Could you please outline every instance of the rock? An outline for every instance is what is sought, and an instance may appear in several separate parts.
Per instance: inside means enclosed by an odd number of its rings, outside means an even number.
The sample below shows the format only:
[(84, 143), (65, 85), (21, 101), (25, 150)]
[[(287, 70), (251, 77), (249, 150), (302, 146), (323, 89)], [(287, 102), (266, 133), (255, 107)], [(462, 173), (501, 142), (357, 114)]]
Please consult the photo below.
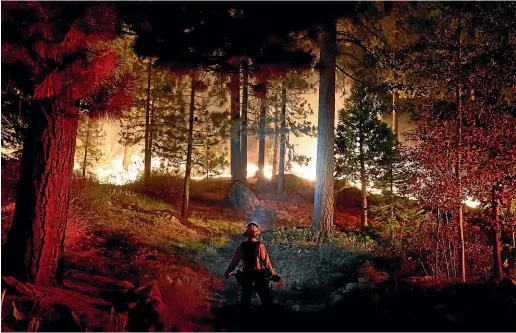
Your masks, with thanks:
[(343, 300), (343, 296), (339, 294), (335, 294), (337, 295), (334, 295), (332, 301), (332, 305), (335, 306), (335, 304)]
[(373, 289), (374, 287), (374, 285), (370, 283), (358, 283), (358, 289), (362, 290), (366, 290)]
[(13, 277), (9, 276), (2, 276), (2, 289), (6, 289), (8, 294), (16, 294), (30, 296), (35, 296), (36, 292), (33, 287), (29, 284), (25, 284), (17, 280)]
[(345, 287), (345, 291), (350, 291), (354, 289), (358, 288), (359, 283), (347, 283)]
[(335, 200), (335, 203), (337, 210), (345, 210), (351, 208), (361, 208), (361, 192), (358, 188), (354, 187), (349, 187), (345, 188), (338, 193)]
[(135, 288), (134, 293), (138, 296), (145, 298), (152, 297), (150, 296), (155, 297), (161, 299), (162, 295), (157, 285), (155, 284), (150, 284)]
[(299, 312), (301, 308), (299, 305), (294, 305), (292, 308), (293, 310)]
[(259, 204), (259, 200), (256, 195), (248, 186), (243, 183), (239, 181), (235, 181), (232, 185), (230, 190), (229, 197), (230, 202), (232, 206), (235, 210), (241, 211), (245, 211), (254, 210), (255, 206)]

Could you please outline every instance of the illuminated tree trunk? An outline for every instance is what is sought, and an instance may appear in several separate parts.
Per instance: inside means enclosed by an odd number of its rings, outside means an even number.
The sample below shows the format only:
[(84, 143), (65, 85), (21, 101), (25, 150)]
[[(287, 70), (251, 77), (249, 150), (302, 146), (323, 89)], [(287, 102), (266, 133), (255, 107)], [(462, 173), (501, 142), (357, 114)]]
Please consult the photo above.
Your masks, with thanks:
[(285, 172), (285, 166), (286, 144), (286, 112), (287, 94), (285, 82), (282, 87), (281, 104), (280, 123), (281, 121), (280, 130), (280, 141), (279, 164), (279, 170), (277, 180), (277, 194), (281, 194), (284, 192)]
[(241, 158), (240, 127), (240, 84), (239, 73), (232, 73), (230, 79), (230, 84), (231, 110), (231, 128), (230, 147), (231, 177), (233, 181), (241, 180), (242, 173), (241, 164), (242, 156)]
[(130, 157), (131, 155), (131, 144), (130, 146), (127, 142), (124, 147), (123, 166), (123, 167), (126, 171), (129, 167), (131, 163)]
[(149, 143), (148, 147), (149, 151), (149, 172), (150, 174), (152, 170), (152, 166), (153, 146), (153, 142), (155, 135), (155, 122), (156, 120), (154, 103), (155, 99), (152, 99), (152, 103), (150, 107), (151, 111), (150, 118), (150, 124), (149, 139)]
[(493, 269), (496, 280), (500, 280), (503, 276), (502, 268), (501, 251), (501, 238), (500, 215), (500, 203), (497, 197), (495, 186), (492, 189), (492, 207), (493, 229), (492, 233), (493, 241), (492, 239), (493, 249)]
[(150, 109), (151, 85), (152, 63), (149, 59), (148, 68), (147, 93), (146, 102), (146, 110), (145, 108), (146, 114), (145, 130), (144, 157), (144, 183), (147, 185), (150, 177), (151, 158), (150, 157), (150, 137), (149, 139), (150, 133)]
[(259, 117), (259, 142), (258, 165), (258, 170), (257, 181), (258, 185), (263, 185), (265, 181), (265, 175), (264, 171), (265, 161), (265, 122), (267, 107), (267, 85), (265, 82), (264, 94), (261, 100), (261, 105)]
[(318, 126), (317, 147), (316, 176), (316, 181), (314, 199), (314, 210), (312, 224), (313, 231), (315, 232), (316, 240), (320, 242), (328, 239), (330, 235), (334, 217), (334, 144), (335, 112), (335, 79), (336, 57), (337, 50), (336, 43), (336, 22), (334, 21), (329, 25), (325, 26), (320, 40), (320, 71), (319, 94)]
[(241, 163), (242, 181), (247, 181), (247, 134), (247, 130), (248, 126), (247, 121), (248, 92), (248, 81), (249, 71), (247, 62), (243, 62), (243, 71), (242, 94), (242, 116), (241, 139)]
[(274, 116), (274, 141), (273, 148), (272, 169), (272, 178), (276, 177), (278, 170), (278, 161), (279, 135), (278, 131), (279, 111), (277, 105), (276, 106)]
[(22, 281), (51, 286), (62, 285), (62, 279), (64, 263), (63, 252), (63, 247), (68, 211), (70, 192), (70, 183), (73, 168), (78, 121), (77, 116), (69, 116), (57, 115), (57, 111), (50, 114), (42, 114), (35, 111), (33, 117), (29, 117), (29, 126), (22, 156), (19, 185), (13, 222), (5, 245), (2, 251), (2, 276), (12, 276)]
[(85, 178), (86, 178), (87, 163), (88, 152), (90, 135), (90, 123), (91, 121), (89, 116), (87, 116), (86, 133), (86, 139), (84, 145), (85, 148), (83, 161), (82, 172), (82, 177)]
[(186, 160), (185, 173), (182, 202), (181, 215), (184, 219), (188, 216), (189, 202), (190, 178), (192, 166), (193, 135), (194, 118), (195, 104), (195, 85), (196, 85), (194, 72), (192, 70), (191, 81), (191, 94), (190, 98), (189, 119), (189, 123), (187, 145), (187, 156)]
[(364, 150), (363, 143), (364, 139), (362, 133), (359, 140), (360, 160), (360, 169), (361, 191), (361, 227), (368, 227), (367, 214), (367, 186), (367, 180), (365, 167), (364, 156)]

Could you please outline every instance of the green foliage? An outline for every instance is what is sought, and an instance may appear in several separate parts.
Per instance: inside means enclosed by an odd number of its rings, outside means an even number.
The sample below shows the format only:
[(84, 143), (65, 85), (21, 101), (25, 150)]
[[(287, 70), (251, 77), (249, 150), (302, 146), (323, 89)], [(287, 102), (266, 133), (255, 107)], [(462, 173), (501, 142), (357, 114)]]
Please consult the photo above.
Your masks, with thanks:
[(373, 214), (375, 227), (385, 235), (390, 236), (392, 241), (400, 241), (404, 238), (416, 232), (420, 224), (425, 218), (425, 210), (423, 210), (417, 201), (394, 195), (392, 196), (384, 195), (377, 201), (375, 205), (370, 206), (369, 211)]
[[(364, 87), (356, 87), (351, 96), (346, 102), (345, 108), (340, 111), (336, 140), (336, 172), (338, 176), (343, 176), (350, 181), (374, 181), (383, 179), (388, 175), (389, 167), (394, 161), (394, 149), (395, 138), (390, 128), (377, 117), (382, 112), (382, 105), (376, 97), (367, 94)], [(360, 170), (363, 163), (364, 170)]]

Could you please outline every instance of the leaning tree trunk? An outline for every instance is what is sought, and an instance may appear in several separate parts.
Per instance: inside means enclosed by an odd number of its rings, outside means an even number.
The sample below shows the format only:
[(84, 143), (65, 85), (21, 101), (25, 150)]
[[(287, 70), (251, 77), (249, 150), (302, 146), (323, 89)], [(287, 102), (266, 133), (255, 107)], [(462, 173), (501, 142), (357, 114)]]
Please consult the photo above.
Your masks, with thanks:
[(260, 186), (265, 183), (265, 174), (264, 170), (265, 164), (265, 128), (267, 105), (267, 82), (264, 85), (264, 90), (263, 95), (261, 99), (261, 105), (259, 117), (259, 143), (258, 162), (258, 166), (257, 185)]
[(286, 113), (287, 93), (286, 86), (283, 82), (281, 99), (280, 128), (280, 140), (279, 163), (279, 170), (277, 180), (277, 188), (276, 190), (277, 194), (283, 194), (284, 190), (285, 174), (285, 166), (286, 144)]
[(86, 179), (87, 164), (88, 150), (90, 142), (89, 143), (90, 133), (91, 128), (90, 127), (90, 123), (91, 121), (89, 116), (87, 116), (86, 133), (86, 139), (84, 143), (84, 149), (85, 149), (84, 153), (82, 169), (82, 177)]
[(64, 116), (53, 112), (49, 114), (36, 114), (30, 119), (22, 156), (19, 185), (14, 216), (12, 226), (2, 253), (2, 275), (10, 275), (22, 281), (51, 286), (62, 285), (62, 278), (64, 266), (63, 249), (70, 194), (70, 183), (73, 169), (78, 121), (77, 116)]
[(239, 73), (233, 73), (230, 78), (230, 82), (231, 112), (231, 126), (230, 133), (231, 131), (230, 144), (230, 160), (231, 166), (230, 166), (232, 182), (239, 180), (240, 182), (242, 176), (241, 167), (241, 160), (240, 125), (240, 84)]
[(501, 238), (500, 215), (500, 204), (499, 200), (496, 195), (496, 190), (494, 186), (492, 189), (492, 211), (493, 225), (492, 238), (493, 252), (493, 268), (495, 279), (499, 281), (503, 276), (501, 254)]
[(367, 204), (367, 180), (365, 167), (364, 154), (364, 139), (361, 134), (359, 141), (360, 159), (360, 169), (361, 191), (361, 227), (368, 227), (367, 212), (368, 207)]
[(189, 203), (190, 178), (192, 166), (193, 135), (194, 118), (195, 104), (195, 94), (196, 88), (195, 74), (192, 73), (191, 78), (191, 94), (190, 98), (189, 119), (189, 123), (187, 143), (187, 153), (184, 182), (181, 215), (184, 218), (188, 217)]
[(241, 163), (242, 181), (247, 181), (247, 136), (248, 131), (247, 117), (248, 95), (248, 83), (249, 71), (247, 62), (243, 62), (243, 71), (242, 94), (242, 116), (241, 139)]
[(152, 61), (149, 59), (148, 68), (147, 93), (145, 113), (146, 113), (145, 131), (144, 154), (144, 183), (147, 184), (150, 178), (151, 159), (150, 150), (150, 142), (149, 138), (150, 134), (150, 107), (151, 91)]
[(325, 241), (330, 237), (334, 216), (334, 138), (335, 116), (335, 79), (336, 57), (337, 50), (336, 43), (336, 23), (334, 20), (330, 25), (326, 26), (323, 31), (320, 41), (320, 72), (319, 95), (318, 126), (316, 173), (316, 181), (314, 199), (314, 209), (312, 225), (317, 241)]

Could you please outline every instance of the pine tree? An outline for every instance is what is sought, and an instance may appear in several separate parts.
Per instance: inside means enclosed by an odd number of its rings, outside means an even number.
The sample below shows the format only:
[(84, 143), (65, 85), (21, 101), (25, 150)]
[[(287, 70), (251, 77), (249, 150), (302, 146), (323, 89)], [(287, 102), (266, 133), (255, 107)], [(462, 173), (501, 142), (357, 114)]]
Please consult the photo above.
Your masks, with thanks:
[(374, 96), (370, 96), (365, 93), (365, 87), (355, 87), (350, 97), (346, 102), (344, 110), (340, 110), (335, 149), (336, 157), (336, 174), (345, 177), (349, 181), (361, 183), (362, 200), (361, 207), (361, 227), (368, 227), (367, 212), (367, 186), (369, 182), (379, 180), (387, 175), (393, 156), (394, 136), (391, 130), (378, 117), (382, 109), (382, 105)]
[(116, 37), (117, 17), (110, 4), (72, 3), (10, 2), (3, 4), (2, 69), (6, 76), (5, 90), (19, 91), (28, 100), (27, 128), (22, 157), (19, 187), (13, 222), (3, 251), (2, 264), (3, 273), (24, 281), (46, 285), (62, 284), (63, 262), (63, 245), (67, 216), (76, 140), (79, 108), (87, 111), (94, 117), (119, 115), (129, 100), (130, 75), (118, 72), (116, 51), (99, 43)]
[(103, 157), (102, 145), (103, 145), (106, 137), (106, 133), (103, 129), (102, 124), (95, 119), (91, 119), (89, 115), (83, 115), (79, 117), (79, 121), (77, 133), (77, 144), (75, 154), (75, 159), (78, 163), (82, 171), (82, 177), (85, 179), (88, 169), (94, 167)]

